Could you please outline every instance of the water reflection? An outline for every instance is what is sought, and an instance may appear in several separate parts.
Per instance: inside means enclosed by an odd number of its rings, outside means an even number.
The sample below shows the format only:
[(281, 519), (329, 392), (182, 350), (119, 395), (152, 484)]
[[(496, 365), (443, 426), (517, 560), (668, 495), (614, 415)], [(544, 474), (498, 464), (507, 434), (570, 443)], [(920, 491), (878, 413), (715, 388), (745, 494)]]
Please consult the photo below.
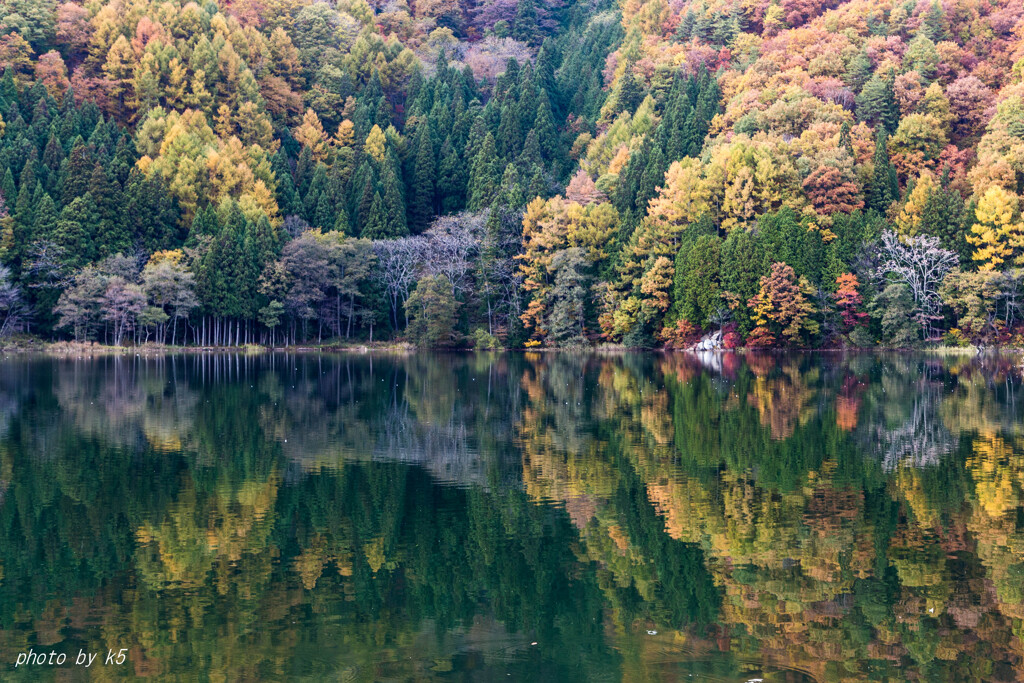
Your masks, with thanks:
[(1024, 437), (1016, 395), (1022, 378), (1010, 359), (900, 355), (416, 355), (400, 357), (223, 355), (13, 361), (0, 364), (0, 661), (8, 672), (18, 653), (31, 647), (70, 653), (128, 648), (128, 664), (89, 671), (38, 667), (24, 675), (35, 678), (270, 680), (367, 680), (452, 677), (558, 680), (863, 680), (1018, 680), (1023, 677), (1024, 561)]

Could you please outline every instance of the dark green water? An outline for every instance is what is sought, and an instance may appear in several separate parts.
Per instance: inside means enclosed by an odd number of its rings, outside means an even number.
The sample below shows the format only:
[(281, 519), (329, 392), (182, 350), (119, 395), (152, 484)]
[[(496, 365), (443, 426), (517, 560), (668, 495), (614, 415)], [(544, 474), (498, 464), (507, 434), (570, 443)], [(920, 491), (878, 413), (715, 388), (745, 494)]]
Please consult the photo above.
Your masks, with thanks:
[[(233, 355), (83, 360), (8, 359), (0, 363), (0, 675), (4, 680), (351, 681), (673, 681), (1020, 680), (1024, 675), (1024, 390), (1012, 359), (878, 355), (709, 356), (423, 355), (405, 357)], [(65, 665), (13, 665), (27, 651), (66, 654)], [(78, 652), (100, 653), (90, 668), (73, 665)], [(124, 664), (103, 663), (108, 652), (124, 648)]]

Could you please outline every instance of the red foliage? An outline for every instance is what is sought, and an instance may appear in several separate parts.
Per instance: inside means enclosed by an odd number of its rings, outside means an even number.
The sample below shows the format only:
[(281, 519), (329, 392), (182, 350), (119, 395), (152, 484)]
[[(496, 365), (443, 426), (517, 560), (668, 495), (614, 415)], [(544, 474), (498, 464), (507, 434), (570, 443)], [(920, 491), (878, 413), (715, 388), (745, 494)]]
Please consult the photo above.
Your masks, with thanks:
[(680, 319), (675, 326), (663, 328), (659, 336), (664, 343), (666, 348), (684, 348), (691, 345), (696, 342), (699, 338), (701, 331), (697, 326), (684, 319)]
[(724, 349), (734, 349), (739, 347), (742, 343), (742, 339), (737, 330), (737, 327), (735, 323), (729, 323), (723, 327), (722, 345)]
[(775, 338), (768, 328), (761, 326), (754, 328), (748, 336), (746, 342), (747, 346), (753, 348), (761, 348), (770, 347), (775, 344)]
[(863, 299), (858, 290), (860, 284), (856, 276), (850, 273), (844, 273), (837, 277), (836, 282), (838, 286), (837, 290), (833, 295), (844, 325), (844, 330), (847, 332), (864, 323), (869, 314), (859, 310), (863, 303)]
[(845, 180), (841, 171), (835, 167), (823, 165), (814, 170), (803, 182), (803, 187), (816, 211), (822, 215), (830, 215), (836, 213), (850, 213), (863, 207), (863, 201), (858, 195), (858, 189), (855, 183)]

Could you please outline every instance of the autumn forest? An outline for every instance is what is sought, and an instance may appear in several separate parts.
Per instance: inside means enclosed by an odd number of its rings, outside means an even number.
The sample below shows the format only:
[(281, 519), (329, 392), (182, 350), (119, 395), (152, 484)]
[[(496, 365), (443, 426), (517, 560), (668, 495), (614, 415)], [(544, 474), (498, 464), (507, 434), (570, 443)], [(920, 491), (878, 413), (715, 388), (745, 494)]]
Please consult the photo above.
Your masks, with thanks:
[(528, 348), (608, 345), (681, 348), (693, 345), (809, 348), (1022, 345), (1024, 336), (1024, 9), (1018, 1), (938, 0), (209, 0), (0, 0), (0, 338), (130, 345), (334, 345), (405, 342), (422, 347)]

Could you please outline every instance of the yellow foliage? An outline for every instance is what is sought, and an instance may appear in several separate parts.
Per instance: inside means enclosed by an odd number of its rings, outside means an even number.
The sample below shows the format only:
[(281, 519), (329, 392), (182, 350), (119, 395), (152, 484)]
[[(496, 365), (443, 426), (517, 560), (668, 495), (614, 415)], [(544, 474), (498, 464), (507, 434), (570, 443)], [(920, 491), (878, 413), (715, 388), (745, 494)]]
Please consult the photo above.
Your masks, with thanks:
[(976, 222), (971, 228), (971, 234), (967, 236), (967, 241), (977, 247), (973, 255), (974, 260), (981, 262), (980, 270), (994, 270), (1012, 258), (1017, 265), (1024, 262), (1019, 252), (1024, 245), (1024, 224), (1019, 220), (1018, 205), (1018, 196), (999, 186), (993, 186), (986, 191), (978, 203), (976, 211)]
[(299, 143), (310, 150), (311, 155), (315, 161), (325, 161), (328, 153), (328, 142), (326, 133), (315, 111), (309, 107), (303, 117), (303, 123), (294, 130), (294, 137)]

